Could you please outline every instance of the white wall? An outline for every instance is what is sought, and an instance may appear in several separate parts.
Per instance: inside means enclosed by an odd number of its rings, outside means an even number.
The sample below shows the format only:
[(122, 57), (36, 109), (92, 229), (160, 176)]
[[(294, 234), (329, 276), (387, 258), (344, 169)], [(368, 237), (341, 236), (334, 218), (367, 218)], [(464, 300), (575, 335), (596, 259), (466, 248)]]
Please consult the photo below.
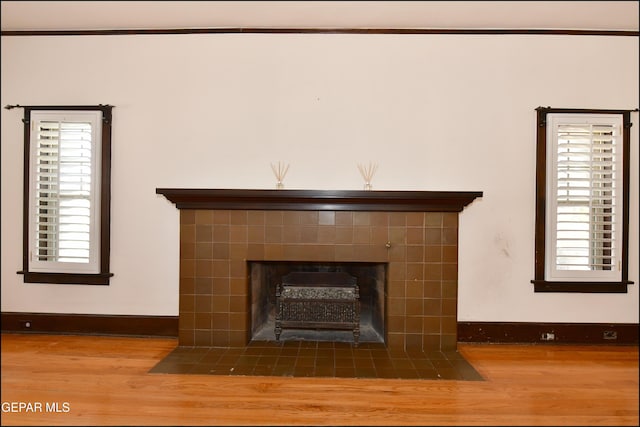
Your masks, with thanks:
[(2, 312), (19, 312), (154, 315), (178, 315), (178, 209), (163, 197), (155, 194), (156, 187), (247, 188), (275, 188), (270, 162), (290, 162), (285, 189), (361, 189), (363, 184), (356, 163), (372, 161), (380, 163), (372, 185), (378, 190), (437, 190), (484, 191), (484, 197), (473, 202), (460, 214), (459, 321), (638, 323), (638, 113), (632, 113), (630, 280), (636, 281), (627, 294), (533, 293), (536, 106), (629, 109), (638, 108), (638, 37), (618, 37), (530, 35), (475, 36), (465, 35), (204, 34), (198, 35), (2, 37), (2, 105), (114, 104), (111, 269), (114, 274), (110, 286), (26, 284), (16, 272), (21, 269), (22, 175), (23, 153), (21, 109), (2, 110)]

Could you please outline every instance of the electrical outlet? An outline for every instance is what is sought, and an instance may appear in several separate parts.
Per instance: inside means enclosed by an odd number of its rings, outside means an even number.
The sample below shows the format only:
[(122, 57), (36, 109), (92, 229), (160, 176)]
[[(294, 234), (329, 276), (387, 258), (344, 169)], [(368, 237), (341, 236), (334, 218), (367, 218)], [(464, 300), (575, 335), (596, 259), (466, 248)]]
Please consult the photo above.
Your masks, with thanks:
[(29, 320), (24, 320), (19, 322), (21, 328), (24, 329), (31, 329), (32, 325), (32, 322)]
[(555, 334), (551, 332), (546, 332), (548, 333), (543, 333), (541, 337), (541, 340), (546, 341), (551, 341), (555, 340)]
[(608, 340), (616, 340), (617, 338), (617, 332), (615, 331), (604, 331), (603, 334), (603, 339)]

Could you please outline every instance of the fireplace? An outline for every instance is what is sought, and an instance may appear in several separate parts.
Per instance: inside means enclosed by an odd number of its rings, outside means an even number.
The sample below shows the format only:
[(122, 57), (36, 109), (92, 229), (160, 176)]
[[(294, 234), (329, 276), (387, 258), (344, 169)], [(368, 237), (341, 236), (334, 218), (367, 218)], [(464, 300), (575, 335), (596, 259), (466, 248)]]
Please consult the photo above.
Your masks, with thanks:
[[(346, 271), (359, 278), (363, 295), (361, 330), (372, 328), (371, 336), (361, 335), (361, 340), (381, 340), (389, 348), (447, 351), (457, 349), (457, 269), (458, 212), (483, 193), (477, 192), (257, 190), (164, 189), (156, 189), (180, 209), (180, 273), (179, 346), (243, 346), (269, 327), (273, 284), (290, 271)], [(270, 277), (265, 286), (263, 277)]]

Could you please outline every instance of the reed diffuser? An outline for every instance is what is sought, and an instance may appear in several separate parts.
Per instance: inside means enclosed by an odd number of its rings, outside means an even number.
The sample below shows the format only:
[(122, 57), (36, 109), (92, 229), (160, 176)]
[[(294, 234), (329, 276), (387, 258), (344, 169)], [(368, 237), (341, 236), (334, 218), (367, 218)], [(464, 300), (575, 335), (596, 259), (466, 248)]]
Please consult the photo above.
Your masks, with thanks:
[(285, 164), (278, 160), (277, 166), (271, 163), (271, 168), (277, 180), (276, 185), (276, 189), (283, 189), (284, 187), (283, 181), (289, 169), (289, 164)]
[(364, 187), (364, 191), (371, 191), (372, 187), (371, 181), (377, 170), (378, 164), (370, 161), (367, 165), (358, 164), (358, 168), (365, 182)]

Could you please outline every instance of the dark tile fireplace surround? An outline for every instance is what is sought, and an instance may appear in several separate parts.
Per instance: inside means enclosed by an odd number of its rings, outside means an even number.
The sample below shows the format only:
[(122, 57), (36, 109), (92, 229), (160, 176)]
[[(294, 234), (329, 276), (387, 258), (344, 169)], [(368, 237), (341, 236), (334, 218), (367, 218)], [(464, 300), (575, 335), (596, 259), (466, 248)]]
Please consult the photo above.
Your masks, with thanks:
[[(257, 336), (268, 341), (274, 339), (269, 321), (264, 314), (272, 311), (272, 289), (281, 276), (292, 271), (345, 271), (358, 277), (362, 295), (362, 322), (371, 322), (375, 333), (361, 340), (381, 343), (389, 349), (431, 351), (456, 351), (457, 344), (458, 213), (476, 198), (483, 196), (481, 192), (368, 191), (197, 189), (177, 189), (157, 188), (156, 193), (163, 195), (180, 209), (179, 346), (196, 347), (243, 347)], [(259, 322), (255, 312), (263, 313)]]

